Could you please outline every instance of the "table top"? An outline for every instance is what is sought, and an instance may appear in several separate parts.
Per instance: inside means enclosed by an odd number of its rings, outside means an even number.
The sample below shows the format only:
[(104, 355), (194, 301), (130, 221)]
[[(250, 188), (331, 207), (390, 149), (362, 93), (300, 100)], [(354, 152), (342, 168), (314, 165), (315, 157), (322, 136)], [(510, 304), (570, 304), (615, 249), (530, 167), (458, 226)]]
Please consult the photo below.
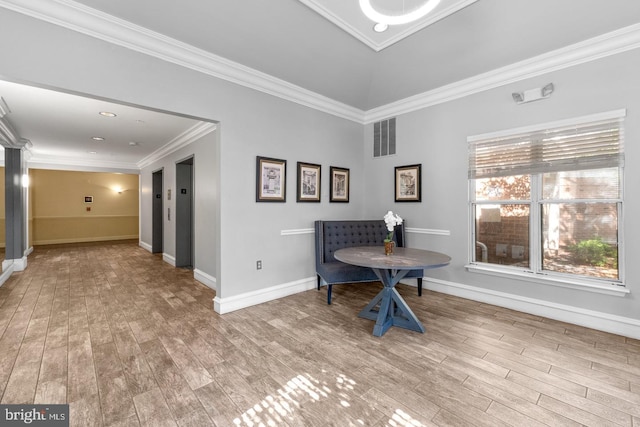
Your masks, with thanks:
[(399, 270), (426, 269), (442, 267), (448, 265), (452, 259), (449, 256), (438, 252), (411, 248), (395, 247), (393, 255), (385, 255), (384, 246), (361, 246), (339, 249), (334, 253), (334, 257), (339, 261), (354, 265), (380, 269), (394, 269)]

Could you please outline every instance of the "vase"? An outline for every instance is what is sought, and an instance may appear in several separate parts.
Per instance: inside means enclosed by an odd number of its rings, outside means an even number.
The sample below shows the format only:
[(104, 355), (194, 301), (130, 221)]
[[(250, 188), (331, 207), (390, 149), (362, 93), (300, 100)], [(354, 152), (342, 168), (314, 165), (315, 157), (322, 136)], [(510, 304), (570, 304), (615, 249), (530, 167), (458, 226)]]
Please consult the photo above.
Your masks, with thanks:
[(393, 253), (393, 249), (395, 245), (395, 242), (393, 241), (384, 241), (385, 251), (385, 255), (392, 255)]

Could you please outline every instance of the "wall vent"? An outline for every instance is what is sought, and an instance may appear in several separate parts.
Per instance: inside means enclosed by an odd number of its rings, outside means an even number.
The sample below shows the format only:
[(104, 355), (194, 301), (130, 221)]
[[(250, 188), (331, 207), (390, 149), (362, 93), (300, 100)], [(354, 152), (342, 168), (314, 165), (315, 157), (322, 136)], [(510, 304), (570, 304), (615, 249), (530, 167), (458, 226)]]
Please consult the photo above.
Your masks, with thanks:
[(374, 123), (373, 142), (373, 158), (396, 154), (396, 118), (391, 118)]

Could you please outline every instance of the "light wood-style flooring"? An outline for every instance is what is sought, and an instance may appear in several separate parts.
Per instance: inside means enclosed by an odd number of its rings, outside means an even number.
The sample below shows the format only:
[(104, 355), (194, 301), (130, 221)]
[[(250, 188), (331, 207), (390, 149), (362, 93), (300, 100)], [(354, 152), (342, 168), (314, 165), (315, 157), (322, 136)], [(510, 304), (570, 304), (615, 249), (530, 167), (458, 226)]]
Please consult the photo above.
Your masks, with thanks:
[(640, 426), (640, 341), (427, 291), (419, 298), (415, 288), (400, 285), (398, 289), (428, 330), (423, 334), (392, 327), (381, 339), (372, 336), (373, 323), (356, 315), (379, 290), (380, 284), (334, 286), (333, 305), (326, 306), (326, 290), (313, 290), (221, 316), (212, 311), (213, 291), (193, 280), (191, 271), (173, 268), (131, 242), (38, 247), (29, 257), (27, 270), (13, 275), (0, 289), (0, 403), (70, 403), (71, 425), (84, 426), (464, 426)]

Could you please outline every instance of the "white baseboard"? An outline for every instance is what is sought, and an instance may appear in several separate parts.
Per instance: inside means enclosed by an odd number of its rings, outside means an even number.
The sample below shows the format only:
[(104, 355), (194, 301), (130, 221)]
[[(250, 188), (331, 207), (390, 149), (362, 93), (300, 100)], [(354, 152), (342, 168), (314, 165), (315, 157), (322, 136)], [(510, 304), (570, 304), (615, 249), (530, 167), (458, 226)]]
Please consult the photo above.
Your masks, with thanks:
[(176, 263), (175, 257), (170, 255), (166, 253), (163, 253), (162, 258), (163, 256), (163, 261), (164, 261), (171, 265), (175, 267)]
[(486, 289), (432, 278), (424, 278), (423, 287), (430, 290), (519, 311), (603, 331), (636, 339), (640, 339), (640, 320), (610, 314), (516, 295)]
[(148, 251), (148, 252), (152, 252), (152, 245), (148, 244), (148, 243), (141, 241), (139, 241), (139, 246)]
[(214, 309), (217, 313), (222, 314), (228, 313), (237, 310), (266, 302), (284, 297), (317, 288), (317, 281), (315, 276), (309, 278), (274, 286), (268, 288), (226, 298), (219, 298), (217, 295), (214, 299)]
[(217, 282), (216, 278), (196, 268), (195, 270), (194, 268), (194, 279), (214, 290), (217, 292)]
[(28, 256), (33, 252), (34, 248), (35, 247), (31, 246), (29, 248), (24, 251), (24, 256)]
[(13, 262), (9, 262), (3, 261), (2, 266), (2, 271), (0, 274), (0, 286), (1, 286), (10, 278), (12, 274), (15, 270), (14, 269)]
[(27, 256), (23, 256), (22, 258), (13, 260), (13, 270), (16, 271), (23, 271), (26, 269), (27, 265)]

